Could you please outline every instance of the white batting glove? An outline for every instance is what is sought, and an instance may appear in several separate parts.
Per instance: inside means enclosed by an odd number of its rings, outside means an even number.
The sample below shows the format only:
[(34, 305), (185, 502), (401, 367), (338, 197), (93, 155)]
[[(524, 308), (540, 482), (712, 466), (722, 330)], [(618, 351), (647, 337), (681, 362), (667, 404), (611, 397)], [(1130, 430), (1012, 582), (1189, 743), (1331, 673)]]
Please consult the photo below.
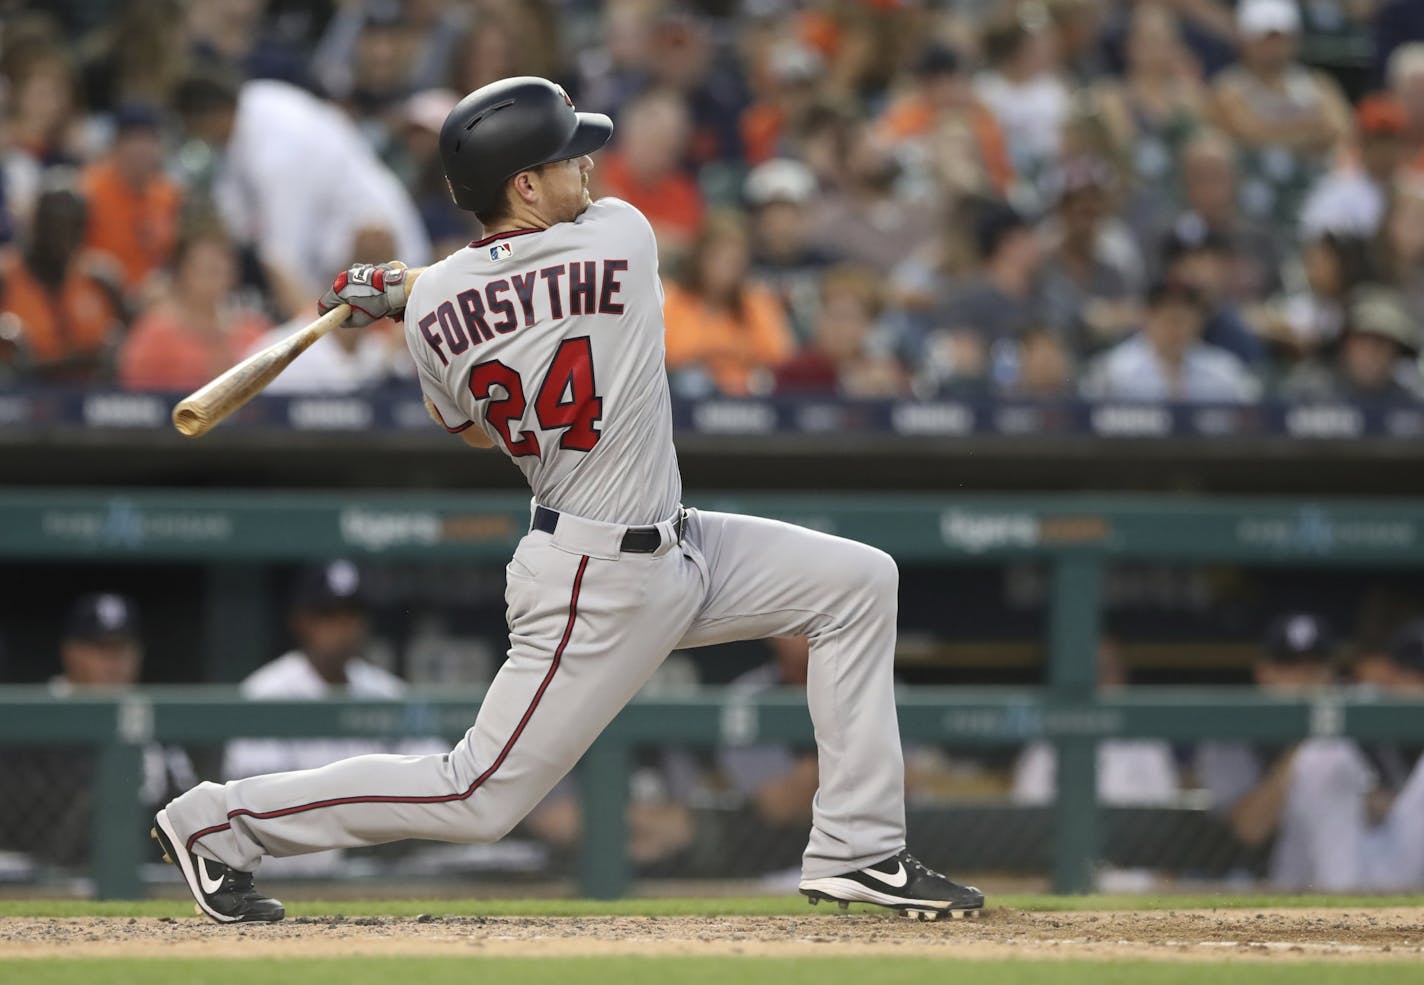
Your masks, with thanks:
[(319, 313), (324, 314), (343, 302), (351, 307), (351, 313), (345, 325), (361, 328), (385, 317), (399, 316), (405, 308), (407, 297), (406, 266), (397, 260), (381, 264), (356, 264), (341, 273), (318, 302)]

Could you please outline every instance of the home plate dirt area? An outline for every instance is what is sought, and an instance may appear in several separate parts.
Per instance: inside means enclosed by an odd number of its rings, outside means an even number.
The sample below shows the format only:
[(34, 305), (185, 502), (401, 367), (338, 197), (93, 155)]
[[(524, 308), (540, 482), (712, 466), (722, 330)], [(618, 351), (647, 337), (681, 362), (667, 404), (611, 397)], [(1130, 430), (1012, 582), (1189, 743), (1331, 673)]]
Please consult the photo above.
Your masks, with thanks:
[(999, 907), (985, 910), (978, 918), (921, 922), (878, 912), (820, 912), (799, 916), (623, 916), (533, 917), (529, 916), (297, 917), (272, 925), (219, 926), (206, 920), (141, 917), (56, 918), (12, 917), (0, 919), (0, 959), (27, 957), (317, 957), (378, 955), (597, 956), (601, 955), (788, 956), (878, 955), (1004, 958), (1127, 958), (1177, 960), (1418, 960), (1424, 975), (1424, 908), (1338, 909), (1266, 909), (1063, 912), (1031, 912)]

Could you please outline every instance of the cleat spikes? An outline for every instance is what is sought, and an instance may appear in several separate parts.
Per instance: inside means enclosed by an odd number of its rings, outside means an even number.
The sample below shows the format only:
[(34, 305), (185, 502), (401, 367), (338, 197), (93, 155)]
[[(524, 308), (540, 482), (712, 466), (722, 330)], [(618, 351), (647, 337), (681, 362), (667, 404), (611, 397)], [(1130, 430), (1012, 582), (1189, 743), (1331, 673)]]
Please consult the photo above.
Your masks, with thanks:
[(849, 909), (849, 902), (844, 900), (838, 901), (840, 910), (845, 911)]

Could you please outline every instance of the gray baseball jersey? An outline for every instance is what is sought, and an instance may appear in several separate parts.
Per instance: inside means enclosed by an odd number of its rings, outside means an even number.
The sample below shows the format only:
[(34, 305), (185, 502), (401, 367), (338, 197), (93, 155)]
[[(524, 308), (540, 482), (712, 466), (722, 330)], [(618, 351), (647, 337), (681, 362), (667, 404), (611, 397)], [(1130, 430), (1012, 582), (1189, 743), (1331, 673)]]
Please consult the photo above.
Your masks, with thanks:
[(540, 802), (672, 650), (770, 636), (806, 636), (811, 644), (806, 693), (818, 746), (820, 784), (802, 873), (823, 880), (885, 859), (905, 848), (903, 772), (893, 687), (898, 571), (891, 557), (866, 545), (771, 520), (692, 509), (679, 526), (680, 483), (672, 441), (655, 244), (646, 220), (627, 203), (603, 199), (572, 222), (483, 239), (435, 266), (418, 281), (406, 312), (406, 331), (425, 392), (451, 430), (480, 426), (524, 472), (539, 504), (559, 512), (556, 525), (529, 530), (505, 570), (509, 650), (468, 732), (447, 756), (360, 756), (311, 770), (200, 785), (168, 805), (165, 821), (193, 852), (247, 872), (264, 858), (413, 838), (473, 842), (498, 840)]
[(539, 504), (589, 519), (628, 524), (650, 524), (666, 518), (677, 508), (681, 495), (664, 361), (663, 296), (653, 230), (637, 208), (605, 197), (572, 222), (486, 237), (429, 268), (417, 281), (406, 309), (405, 330), (424, 391), (450, 431), (478, 426), (521, 468)]

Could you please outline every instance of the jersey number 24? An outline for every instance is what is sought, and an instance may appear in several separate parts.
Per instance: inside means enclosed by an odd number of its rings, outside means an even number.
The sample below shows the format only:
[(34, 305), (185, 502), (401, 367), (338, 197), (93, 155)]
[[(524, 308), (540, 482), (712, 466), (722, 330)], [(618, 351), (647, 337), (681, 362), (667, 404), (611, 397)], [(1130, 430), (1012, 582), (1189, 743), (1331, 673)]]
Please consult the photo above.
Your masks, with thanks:
[[(534, 408), (541, 430), (563, 429), (559, 448), (586, 452), (592, 450), (601, 434), (595, 426), (602, 416), (602, 398), (596, 394), (590, 339), (586, 336), (564, 340), (555, 354), (535, 397)], [(489, 400), (485, 415), (486, 421), (500, 436), (511, 456), (540, 455), (539, 437), (532, 431), (522, 430), (516, 438), (511, 433), (511, 423), (523, 418), (527, 405), (521, 374), (498, 360), (491, 360), (476, 365), (471, 370), (468, 383), (470, 391), (476, 400)], [(489, 399), (494, 385), (505, 389), (504, 399)]]

